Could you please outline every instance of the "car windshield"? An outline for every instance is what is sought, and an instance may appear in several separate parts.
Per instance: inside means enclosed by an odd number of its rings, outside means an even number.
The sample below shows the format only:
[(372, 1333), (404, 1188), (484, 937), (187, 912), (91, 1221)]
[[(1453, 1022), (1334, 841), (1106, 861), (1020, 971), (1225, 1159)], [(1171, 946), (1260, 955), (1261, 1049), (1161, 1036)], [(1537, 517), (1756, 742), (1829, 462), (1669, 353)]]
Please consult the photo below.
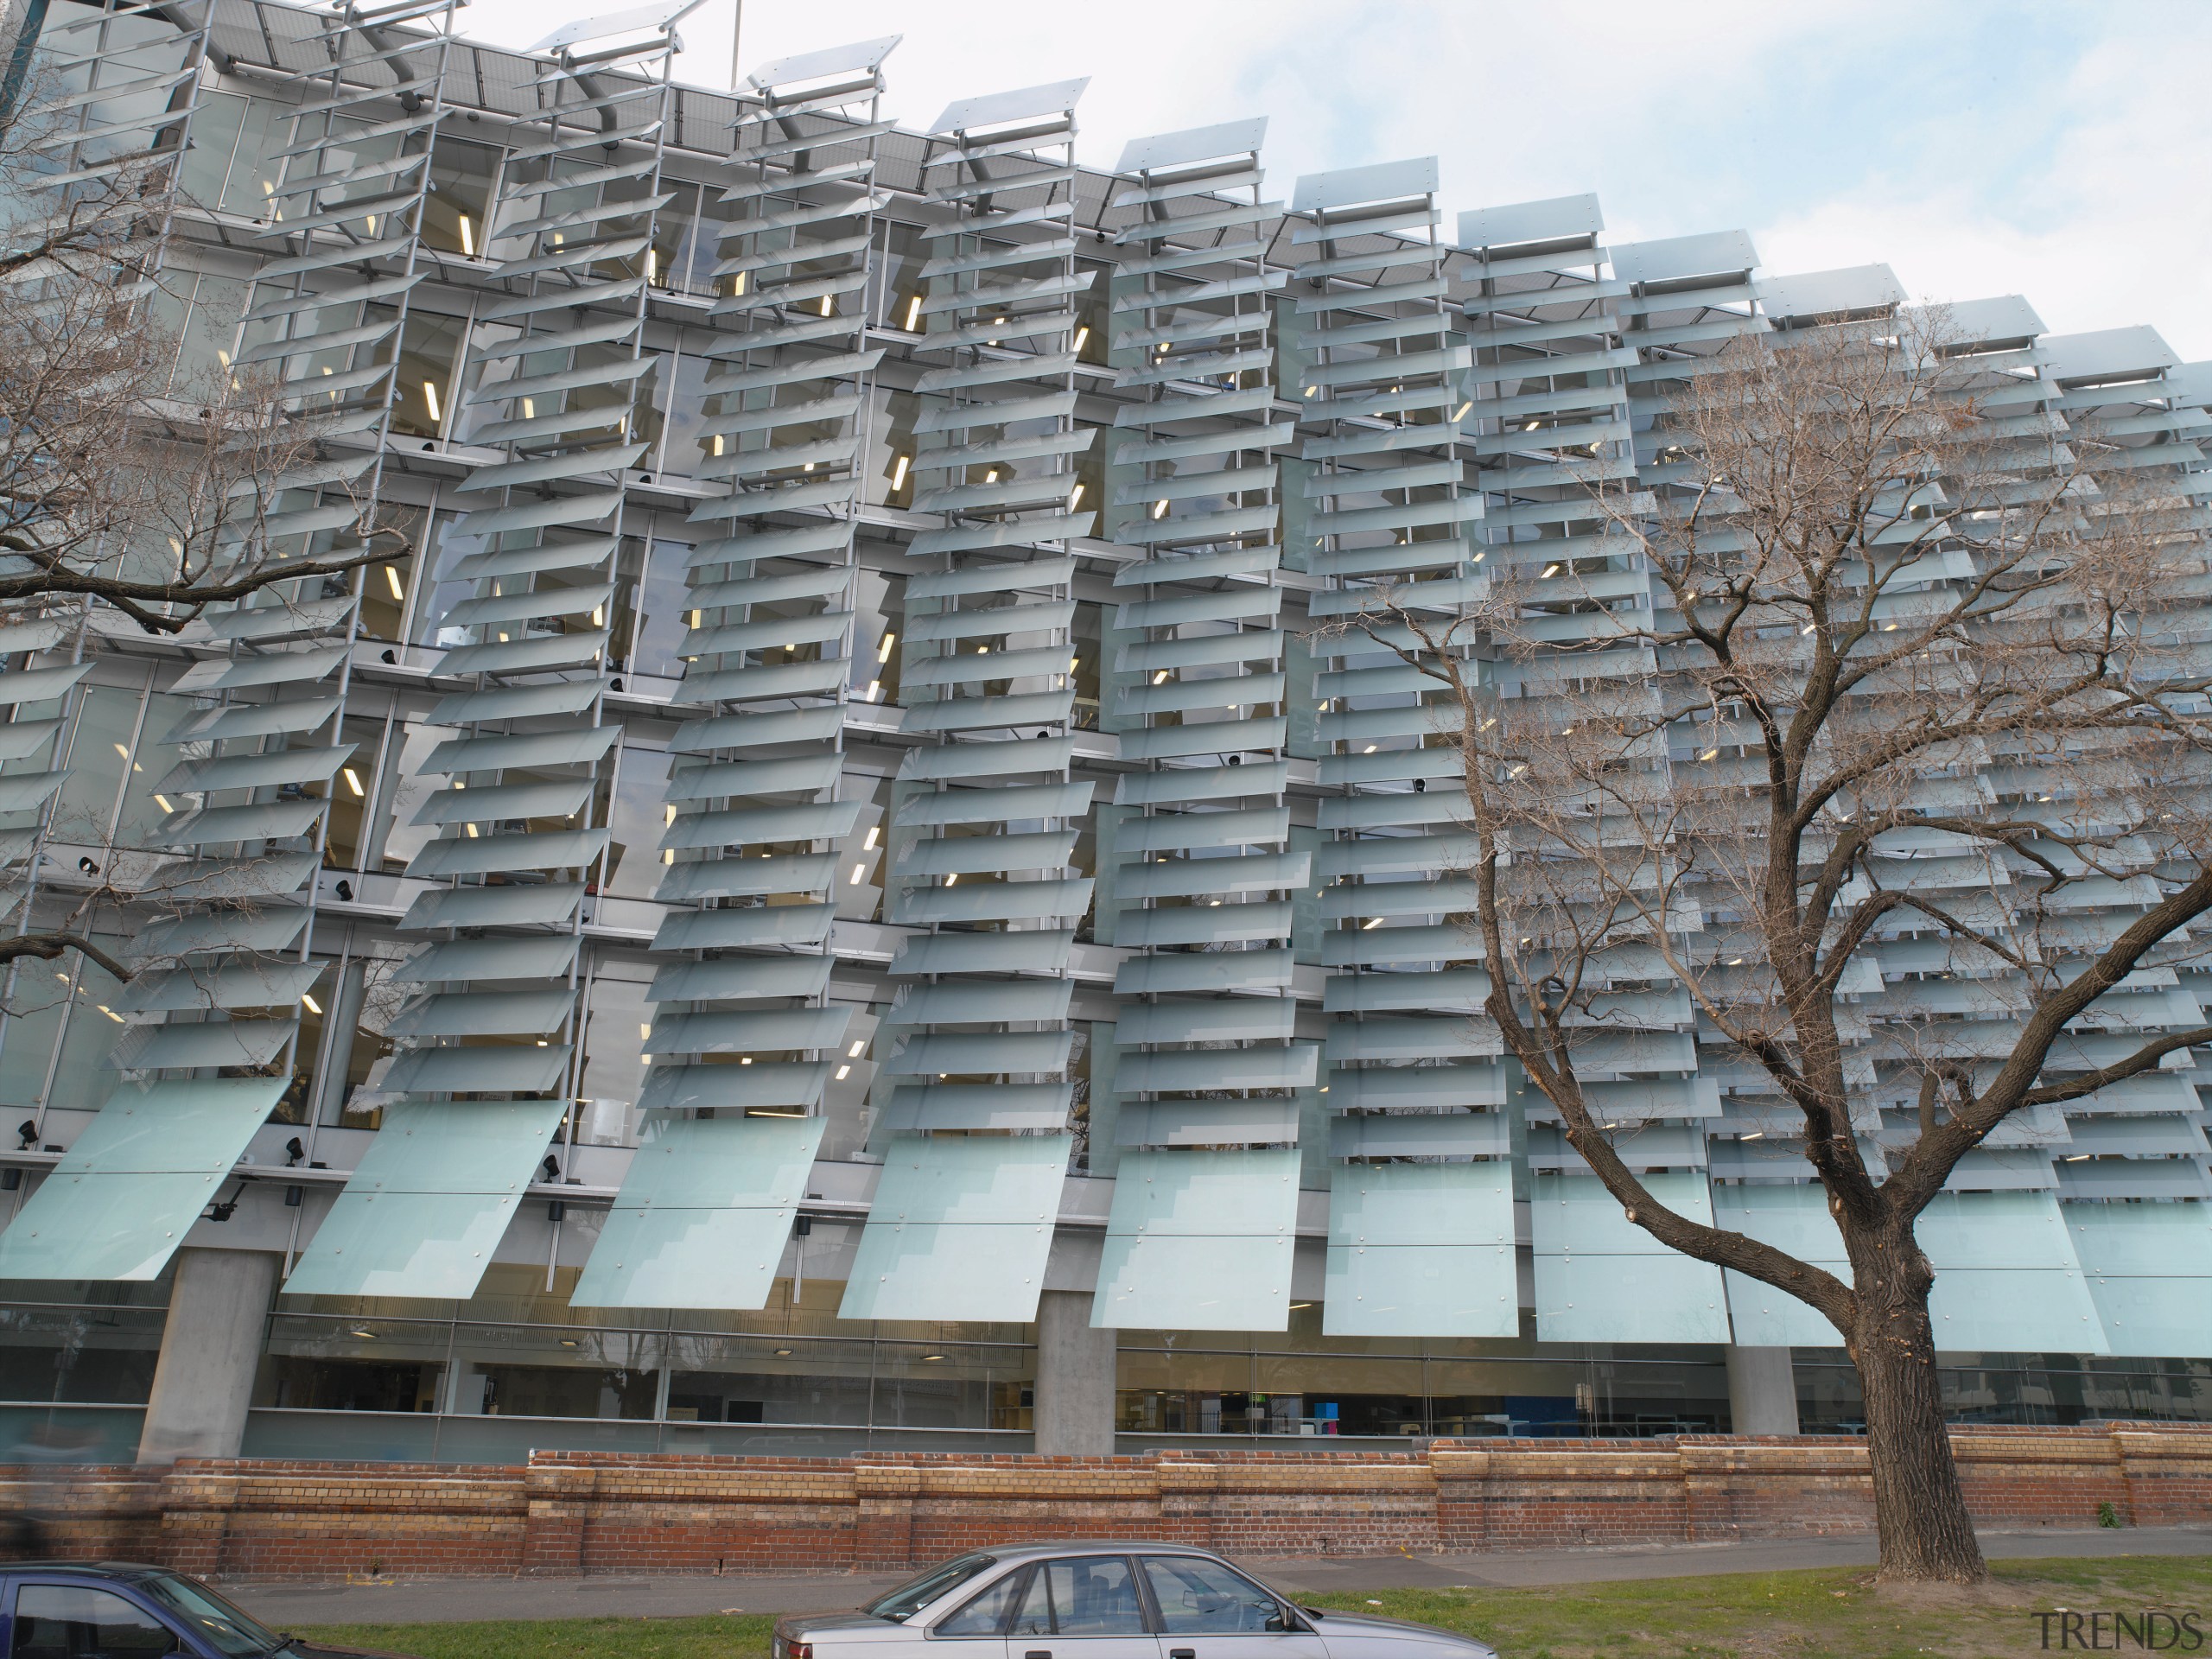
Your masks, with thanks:
[(169, 1574), (152, 1574), (140, 1581), (144, 1591), (227, 1659), (254, 1659), (279, 1651), (288, 1641), (194, 1580)]
[(923, 1607), (926, 1606), (995, 1564), (996, 1558), (986, 1554), (973, 1554), (957, 1557), (906, 1582), (862, 1609), (863, 1613), (901, 1624)]

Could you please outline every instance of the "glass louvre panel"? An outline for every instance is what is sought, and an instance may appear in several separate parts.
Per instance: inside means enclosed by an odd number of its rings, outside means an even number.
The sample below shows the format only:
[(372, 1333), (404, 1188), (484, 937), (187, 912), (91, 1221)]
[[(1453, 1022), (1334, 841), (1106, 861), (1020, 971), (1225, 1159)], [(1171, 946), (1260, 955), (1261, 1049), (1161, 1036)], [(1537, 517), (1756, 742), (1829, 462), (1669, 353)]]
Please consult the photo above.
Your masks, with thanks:
[(91, 672), (93, 664), (90, 661), (65, 666), (16, 671), (0, 675), (0, 707), (44, 702), (58, 698)]
[[(1760, 1240), (1851, 1282), (1851, 1270), (1839, 1234), (1829, 1214), (1824, 1189), (1813, 1182), (1788, 1185), (1736, 1183), (1713, 1189), (1715, 1224)], [(1783, 1291), (1730, 1270), (1725, 1274), (1729, 1308), (1737, 1341), (1745, 1345), (1831, 1347), (1841, 1340), (1835, 1328), (1811, 1306)]]
[(1423, 1156), (1509, 1156), (1511, 1150), (1510, 1124), (1504, 1114), (1462, 1112), (1440, 1114), (1364, 1114), (1335, 1116), (1330, 1123), (1330, 1148), (1334, 1156), (1346, 1159)]
[(464, 1102), (400, 1102), (386, 1108), (381, 1128), (285, 1283), (285, 1294), (465, 1299), (473, 1294), (569, 1106), (558, 1099)]
[(313, 988), (329, 964), (324, 962), (284, 963), (261, 962), (219, 969), (197, 964), (160, 974), (142, 974), (122, 989), (111, 1005), (118, 1012), (149, 1012), (176, 1009), (261, 1007), (290, 1004)]
[(1510, 1164), (1478, 1164), (1340, 1166), (1333, 1171), (1323, 1329), (1326, 1335), (1518, 1337), (1519, 1320)]
[(887, 1076), (982, 1072), (1055, 1073), (1065, 1069), (1072, 1041), (1072, 1033), (1065, 1031), (911, 1034), (898, 1052), (878, 1062)]
[(571, 1299), (575, 1306), (760, 1309), (766, 1305), (792, 1219), (826, 1125), (825, 1119), (688, 1118), (656, 1114), (647, 1118), (637, 1153)]
[(1261, 999), (1243, 998), (1195, 1002), (1140, 1004), (1123, 1008), (1114, 1035), (1116, 1045), (1131, 1047), (1144, 1044), (1236, 1040), (1289, 1041), (1294, 1031), (1296, 1004), (1288, 998)]
[(954, 972), (1024, 972), (1058, 973), (1065, 970), (1072, 940), (1071, 932), (1040, 932), (953, 934), (910, 937), (904, 941), (890, 970), (897, 976)]
[(1064, 1082), (1039, 1084), (904, 1085), (895, 1088), (876, 1125), (879, 1135), (944, 1129), (1050, 1130), (1066, 1123), (1073, 1085)]
[(395, 969), (391, 976), (400, 982), (429, 982), (490, 979), (552, 978), (564, 976), (575, 958), (578, 940), (570, 936), (519, 939), (461, 939), (438, 943), (421, 950)]
[(2146, 1204), (2065, 1203), (2060, 1206), (2113, 1354), (2162, 1357), (2212, 1356), (2212, 1205), (2194, 1202)]
[(213, 659), (193, 665), (168, 689), (175, 696), (248, 687), (291, 683), (320, 678), (334, 669), (348, 652), (343, 646), (277, 652), (233, 659)]
[(1127, 1150), (1120, 1157), (1092, 1313), (1093, 1325), (1175, 1330), (1282, 1330), (1287, 1323), (1300, 1159), (1295, 1148), (1221, 1151)]
[(638, 1101), (640, 1109), (804, 1109), (819, 1098), (830, 1068), (828, 1062), (741, 1065), (652, 1065)]
[(214, 1021), (202, 1023), (147, 1026), (124, 1036), (107, 1054), (109, 1066), (136, 1070), (267, 1065), (281, 1051), (295, 1028), (294, 1021)]
[(386, 1027), (387, 1034), (398, 1039), (468, 1035), (492, 1033), (544, 1035), (558, 1030), (575, 1006), (575, 991), (564, 986), (543, 991), (458, 993), (436, 994), (410, 1003)]
[(488, 925), (556, 925), (568, 921), (583, 893), (580, 883), (435, 889), (418, 896), (400, 924), (404, 931), (424, 931), (436, 927)]
[(1011, 982), (982, 984), (955, 982), (908, 987), (891, 1008), (885, 1023), (899, 1026), (1065, 1019), (1071, 1006), (1073, 986), (1070, 981)]
[(1316, 1081), (1319, 1049), (1310, 1043), (1287, 1048), (1174, 1051), (1123, 1053), (1118, 1063), (1117, 1086), (1122, 1094), (1227, 1089), (1271, 1089), (1310, 1086)]
[(828, 985), (831, 961), (826, 957), (815, 959), (722, 957), (694, 962), (680, 960), (663, 965), (656, 973), (647, 1001), (658, 1001), (760, 996), (811, 996), (820, 994)]
[(284, 1077), (169, 1082), (118, 1089), (0, 1236), (0, 1277), (27, 1280), (145, 1281), (156, 1279), (272, 1109), (289, 1081)]
[(326, 804), (319, 800), (273, 802), (204, 810), (171, 827), (162, 827), (148, 832), (147, 840), (159, 844), (193, 847), (271, 838), (283, 838), (308, 835)]
[(609, 837), (605, 830), (461, 837), (428, 842), (410, 861), (406, 874), (416, 878), (518, 872), (588, 865), (604, 849)]
[(1943, 1351), (2107, 1352), (2103, 1327), (2053, 1192), (1939, 1192), (1916, 1223), (1916, 1235), (1936, 1270), (1929, 1307), (1937, 1348)]
[[(1537, 1332), (1541, 1340), (1622, 1343), (1728, 1343), (1731, 1339), (1720, 1270), (1671, 1251), (1627, 1219), (1619, 1205), (1592, 1175), (1538, 1173), (1531, 1177)], [(1701, 1174), (1656, 1173), (1643, 1178), (1655, 1198), (1694, 1220), (1710, 1221), (1712, 1211), (1707, 1183)]]
[(833, 1047), (840, 1042), (853, 1014), (851, 1004), (832, 1004), (820, 1007), (802, 1007), (759, 1011), (663, 1015), (655, 1021), (645, 1050), (651, 1053)]
[[(1294, 1142), (1300, 1139), (1300, 1113), (1297, 1100), (1275, 1097), (1124, 1102), (1118, 1115), (1116, 1133), (1119, 1144), (1128, 1147), (1219, 1146), (1236, 1144)], [(1123, 1056), (1121, 1065), (1125, 1068), (1132, 1057)]]
[(498, 1090), (537, 1091), (554, 1086), (565, 1067), (571, 1050), (567, 1045), (505, 1045), (419, 1049), (397, 1054), (381, 1084), (387, 1092), (448, 1093), (480, 1093)]
[(951, 1138), (900, 1136), (892, 1141), (839, 1313), (840, 1319), (1027, 1322), (1034, 1318), (1073, 1137), (1056, 1135)]

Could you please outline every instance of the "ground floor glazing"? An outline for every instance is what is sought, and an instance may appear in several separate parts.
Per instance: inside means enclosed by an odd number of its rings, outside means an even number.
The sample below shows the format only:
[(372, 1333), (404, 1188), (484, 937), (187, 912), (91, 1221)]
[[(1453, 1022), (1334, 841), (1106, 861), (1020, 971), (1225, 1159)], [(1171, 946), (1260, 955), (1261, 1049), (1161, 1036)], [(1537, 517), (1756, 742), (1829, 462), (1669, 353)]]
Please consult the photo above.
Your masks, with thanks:
[[(760, 1313), (587, 1315), (569, 1306), (564, 1272), (501, 1267), (463, 1304), (283, 1301), (266, 1319), (243, 1449), (250, 1455), (497, 1462), (543, 1448), (828, 1454), (867, 1449), (1028, 1450), (1039, 1357), (1035, 1327), (909, 1325), (836, 1319), (842, 1285), (783, 1281)], [(1727, 1432), (1733, 1427), (1725, 1351), (1487, 1340), (1344, 1338), (1324, 1335), (1319, 1305), (1302, 1306), (1282, 1333), (1122, 1332), (1116, 1344), (1114, 1441), (1120, 1450), (1227, 1439), (1390, 1441), (1445, 1436), (1633, 1436)], [(130, 1460), (164, 1337), (167, 1281), (145, 1285), (12, 1286), (0, 1306), (0, 1459)], [(2212, 1361), (1955, 1353), (1941, 1372), (1948, 1413), (1959, 1423), (2066, 1424), (2115, 1418), (2212, 1421)], [(1804, 1433), (1854, 1434), (1864, 1427), (1856, 1381), (1840, 1351), (1799, 1349), (1792, 1358), (1799, 1421)]]

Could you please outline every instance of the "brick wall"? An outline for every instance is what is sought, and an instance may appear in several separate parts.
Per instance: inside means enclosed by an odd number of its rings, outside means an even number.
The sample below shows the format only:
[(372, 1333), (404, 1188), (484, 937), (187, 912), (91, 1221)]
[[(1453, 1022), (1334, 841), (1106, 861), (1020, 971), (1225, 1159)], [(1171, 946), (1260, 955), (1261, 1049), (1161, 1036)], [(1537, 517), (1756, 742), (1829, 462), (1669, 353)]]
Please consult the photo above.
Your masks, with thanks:
[[(172, 1467), (0, 1468), (0, 1503), (42, 1513), (67, 1555), (158, 1560), (195, 1573), (242, 1576), (781, 1573), (916, 1567), (974, 1546), (1041, 1537), (1158, 1537), (1244, 1554), (1363, 1554), (1784, 1536), (1870, 1531), (1872, 1515), (1862, 1444), (1845, 1439), (1690, 1436), (1649, 1440), (1446, 1440), (1403, 1452), (1187, 1450), (1102, 1459), (886, 1453), (841, 1459), (780, 1459), (545, 1452), (517, 1466), (188, 1459)], [(2072, 1428), (1961, 1427), (1953, 1435), (1970, 1503), (1985, 1525), (2010, 1529), (2094, 1526), (2106, 1502), (2130, 1525), (2201, 1522), (2212, 1512), (2212, 1426), (2116, 1423)]]

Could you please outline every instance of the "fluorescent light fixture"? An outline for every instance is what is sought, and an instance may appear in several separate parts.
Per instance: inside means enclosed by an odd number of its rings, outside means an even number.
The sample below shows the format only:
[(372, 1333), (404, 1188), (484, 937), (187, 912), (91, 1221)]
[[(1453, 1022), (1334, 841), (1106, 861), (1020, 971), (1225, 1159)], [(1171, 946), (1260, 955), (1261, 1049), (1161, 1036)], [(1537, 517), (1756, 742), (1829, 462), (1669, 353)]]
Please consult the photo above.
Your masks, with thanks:
[(303, 992), (300, 998), (301, 1002), (310, 1013), (319, 1015), (323, 1013), (323, 1009), (312, 995)]
[(435, 383), (426, 379), (422, 384), (429, 416), (434, 425), (442, 425), (442, 416)]

